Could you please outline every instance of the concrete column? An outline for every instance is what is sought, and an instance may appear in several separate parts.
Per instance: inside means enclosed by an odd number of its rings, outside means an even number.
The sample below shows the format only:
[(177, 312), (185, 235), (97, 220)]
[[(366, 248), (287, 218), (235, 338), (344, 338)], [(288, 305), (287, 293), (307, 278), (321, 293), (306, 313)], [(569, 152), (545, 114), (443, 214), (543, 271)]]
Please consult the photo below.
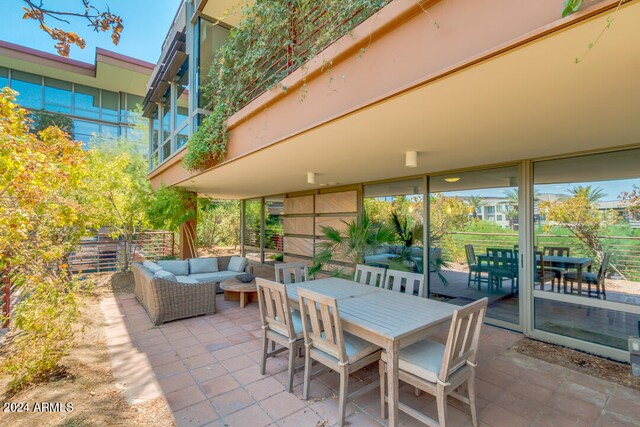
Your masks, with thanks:
[(193, 210), (193, 216), (183, 224), (179, 228), (178, 232), (179, 236), (179, 245), (178, 258), (181, 259), (193, 258), (197, 257), (196, 237), (197, 225), (197, 193), (190, 193), (191, 197), (185, 202), (185, 210)]

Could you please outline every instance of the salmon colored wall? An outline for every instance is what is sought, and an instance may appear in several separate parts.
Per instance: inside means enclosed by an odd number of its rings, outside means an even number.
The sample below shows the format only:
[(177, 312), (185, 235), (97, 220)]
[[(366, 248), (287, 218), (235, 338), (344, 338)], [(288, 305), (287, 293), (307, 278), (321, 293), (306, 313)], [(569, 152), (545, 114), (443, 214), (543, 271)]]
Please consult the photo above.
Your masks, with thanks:
[[(521, 42), (525, 36), (548, 32), (548, 26), (561, 18), (563, 0), (486, 0), (480, 1), (454, 0), (426, 2), (429, 14), (424, 13), (415, 0), (396, 0), (356, 28), (351, 36), (346, 36), (309, 63), (306, 71), (298, 70), (284, 80), (282, 84), (289, 88), (285, 94), (278, 88), (264, 94), (229, 119), (230, 134), (226, 162), (238, 158), (386, 98), (477, 59), (487, 52)], [(169, 185), (186, 178), (190, 175), (177, 164), (161, 172), (163, 181)], [(334, 58), (334, 62), (329, 74), (319, 72), (324, 59)], [(303, 101), (301, 85), (306, 76), (305, 95)], [(154, 186), (158, 181), (159, 171), (152, 174)], [(599, 0), (592, 3), (609, 4), (612, 0)], [(438, 21), (439, 29), (433, 22)], [(572, 16), (565, 20), (571, 22)]]

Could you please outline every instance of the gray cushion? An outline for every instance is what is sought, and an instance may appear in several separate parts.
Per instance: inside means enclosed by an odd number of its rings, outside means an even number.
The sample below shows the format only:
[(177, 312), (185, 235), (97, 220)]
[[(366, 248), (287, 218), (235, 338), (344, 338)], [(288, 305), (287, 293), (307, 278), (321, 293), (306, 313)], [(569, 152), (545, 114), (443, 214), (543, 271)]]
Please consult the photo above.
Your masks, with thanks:
[(162, 279), (164, 280), (177, 282), (176, 276), (172, 273), (168, 271), (164, 270), (160, 270), (155, 273), (154, 274), (154, 278)]
[(397, 255), (386, 253), (382, 254), (372, 255), (369, 255), (365, 256), (365, 263), (385, 263), (390, 259), (395, 258), (398, 256)]
[[(443, 356), (445, 348), (443, 344), (426, 339), (401, 349), (399, 359), (399, 368), (402, 370), (433, 383), (437, 381), (440, 371)], [(463, 366), (466, 362), (463, 362), (449, 371), (451, 372)], [(383, 359), (386, 359), (386, 354), (383, 354)]]
[(228, 266), (228, 270), (237, 272), (239, 273), (244, 272), (244, 270), (247, 264), (247, 259), (243, 257), (233, 256), (230, 259)]
[(165, 270), (170, 272), (177, 276), (180, 275), (184, 276), (189, 275), (189, 265), (188, 261), (184, 260), (163, 260), (156, 263)]
[[(381, 348), (347, 332), (343, 332), (345, 347), (348, 363), (354, 363), (380, 349)], [(315, 349), (327, 357), (336, 359), (334, 357), (320, 350)], [(295, 326), (295, 320), (294, 322), (294, 328)]]
[(187, 284), (198, 284), (201, 283), (197, 280), (188, 276), (176, 276), (177, 281), (178, 283)]
[(216, 272), (218, 271), (218, 259), (215, 257), (210, 257), (208, 258), (193, 258), (189, 259), (189, 274), (207, 273)]
[(163, 268), (154, 262), (150, 261), (144, 261), (143, 264), (144, 268), (145, 267), (153, 273), (155, 273), (158, 271), (163, 270)]
[(221, 272), (207, 273), (201, 273), (193, 274), (189, 275), (189, 277), (196, 280), (200, 282), (217, 281), (218, 282), (235, 278), (238, 274), (237, 272), (229, 271), (219, 271)]

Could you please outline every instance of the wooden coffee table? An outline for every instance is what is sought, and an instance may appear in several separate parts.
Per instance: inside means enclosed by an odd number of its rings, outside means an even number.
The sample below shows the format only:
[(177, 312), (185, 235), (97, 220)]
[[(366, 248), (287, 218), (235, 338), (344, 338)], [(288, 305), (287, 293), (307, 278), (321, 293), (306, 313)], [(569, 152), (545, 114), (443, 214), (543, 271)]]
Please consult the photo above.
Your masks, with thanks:
[(221, 283), (220, 286), (224, 291), (224, 297), (225, 301), (240, 301), (240, 308), (244, 308), (247, 303), (251, 301), (255, 301), (257, 298), (257, 290), (255, 281), (248, 283), (242, 283), (236, 279), (232, 279)]

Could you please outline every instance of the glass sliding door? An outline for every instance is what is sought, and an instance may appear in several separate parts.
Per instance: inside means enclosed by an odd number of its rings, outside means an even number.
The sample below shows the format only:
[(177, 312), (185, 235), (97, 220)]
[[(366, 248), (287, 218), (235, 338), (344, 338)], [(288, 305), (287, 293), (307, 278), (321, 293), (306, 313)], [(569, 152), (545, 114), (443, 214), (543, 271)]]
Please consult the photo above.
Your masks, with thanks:
[(424, 245), (423, 241), (424, 219), (423, 215), (424, 183), (423, 178), (405, 180), (368, 185), (364, 186), (364, 212), (373, 224), (384, 224), (392, 230), (395, 237), (394, 241), (381, 244), (365, 254), (365, 264), (370, 265), (424, 274)]
[(258, 263), (262, 263), (261, 254), (261, 214), (260, 210), (261, 206), (261, 199), (253, 199), (245, 201), (245, 216), (244, 214), (245, 224), (244, 246), (245, 256), (250, 260)]
[(284, 221), (284, 197), (266, 197), (264, 205), (265, 229), (264, 254), (264, 263), (269, 264), (283, 261)]
[(534, 326), (536, 330), (579, 341), (586, 350), (594, 350), (588, 346), (594, 344), (612, 349), (626, 351), (628, 337), (640, 333), (640, 160), (640, 149), (534, 162), (534, 232), (537, 257), (534, 279)]
[(464, 305), (484, 297), (489, 299), (487, 317), (510, 324), (519, 325), (520, 282), (518, 261), (519, 243), (518, 224), (519, 200), (519, 167), (508, 167), (429, 177), (429, 297), (460, 305)]

